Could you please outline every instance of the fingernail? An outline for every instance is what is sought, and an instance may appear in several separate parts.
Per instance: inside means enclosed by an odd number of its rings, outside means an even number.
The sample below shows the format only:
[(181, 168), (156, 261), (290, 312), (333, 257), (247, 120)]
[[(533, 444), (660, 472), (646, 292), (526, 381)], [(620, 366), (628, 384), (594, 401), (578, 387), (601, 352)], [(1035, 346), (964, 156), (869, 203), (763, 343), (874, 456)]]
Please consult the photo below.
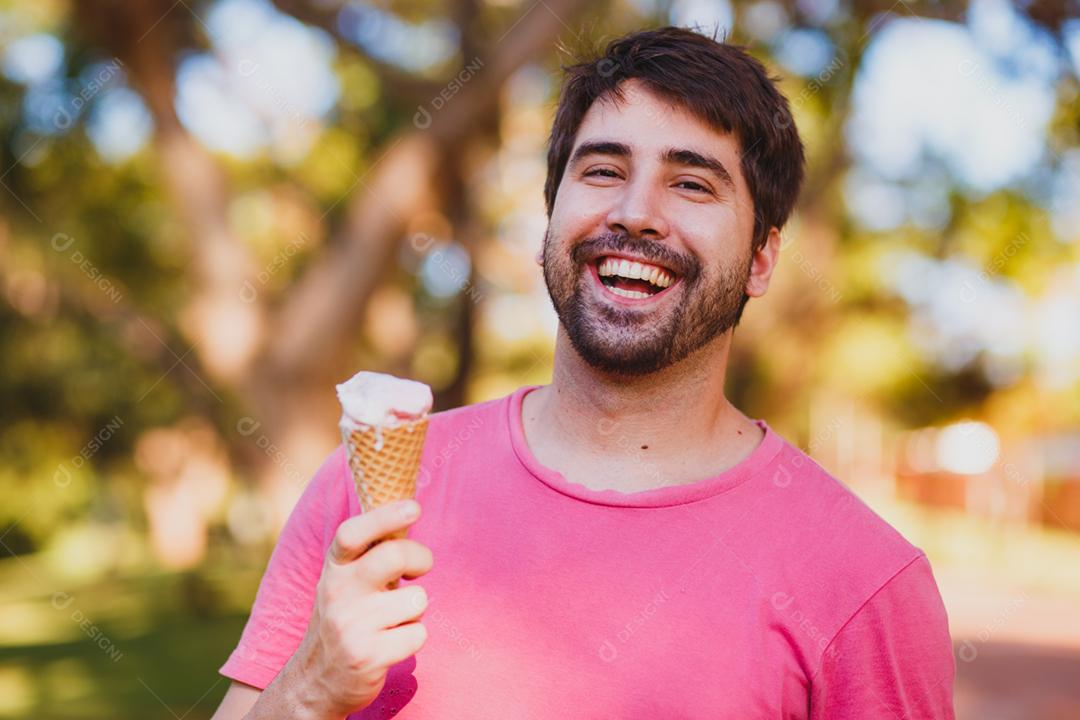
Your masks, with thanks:
[(419, 514), (419, 505), (413, 501), (408, 501), (400, 507), (400, 515), (403, 520), (411, 520), (416, 518)]

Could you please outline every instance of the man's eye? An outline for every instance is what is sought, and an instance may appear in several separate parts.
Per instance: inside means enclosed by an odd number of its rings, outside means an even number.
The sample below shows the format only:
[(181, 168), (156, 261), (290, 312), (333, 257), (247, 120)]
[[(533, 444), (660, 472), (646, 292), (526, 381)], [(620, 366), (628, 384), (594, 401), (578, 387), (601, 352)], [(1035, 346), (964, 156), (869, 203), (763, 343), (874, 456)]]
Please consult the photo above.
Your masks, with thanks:
[(617, 173), (609, 169), (603, 168), (596, 169), (590, 170), (584, 173), (584, 176), (597, 176), (597, 175), (605, 177), (617, 177)]
[(677, 186), (689, 186), (689, 190), (690, 189), (697, 191), (702, 191), (707, 193), (711, 192), (708, 188), (701, 185), (695, 182), (691, 181), (683, 181), (679, 183), (678, 182)]

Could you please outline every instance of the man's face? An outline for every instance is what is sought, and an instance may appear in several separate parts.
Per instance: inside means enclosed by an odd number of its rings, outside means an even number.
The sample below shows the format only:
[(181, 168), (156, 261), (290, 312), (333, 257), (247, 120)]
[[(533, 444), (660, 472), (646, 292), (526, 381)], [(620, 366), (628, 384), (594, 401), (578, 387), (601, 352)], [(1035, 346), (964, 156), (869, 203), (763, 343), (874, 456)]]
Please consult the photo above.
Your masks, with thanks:
[(555, 200), (543, 248), (544, 275), (554, 307), (574, 348), (593, 368), (633, 376), (655, 372), (685, 358), (734, 326), (750, 272), (754, 207), (740, 169), (738, 142), (731, 136), (717, 132), (685, 110), (672, 105), (634, 81), (625, 82), (623, 103), (606, 99), (594, 103), (581, 124)]

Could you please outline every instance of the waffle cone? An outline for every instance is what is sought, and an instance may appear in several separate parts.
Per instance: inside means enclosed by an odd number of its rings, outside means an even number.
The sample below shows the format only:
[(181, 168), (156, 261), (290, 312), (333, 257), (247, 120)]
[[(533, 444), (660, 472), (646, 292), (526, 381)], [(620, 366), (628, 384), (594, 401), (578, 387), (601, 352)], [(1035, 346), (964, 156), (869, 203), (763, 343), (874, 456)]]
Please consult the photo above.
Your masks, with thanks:
[[(367, 512), (376, 507), (415, 496), (417, 474), (419, 470), (422, 451), (429, 420), (425, 418), (393, 428), (342, 429), (343, 440), (347, 450), (348, 460), (363, 511)], [(386, 537), (388, 539), (405, 537), (405, 529)]]
[[(348, 461), (363, 512), (367, 512), (376, 507), (415, 496), (416, 484), (424, 441), (429, 420), (425, 417), (417, 421), (392, 428), (368, 428), (363, 430), (342, 428), (343, 440), (346, 447)], [(407, 531), (403, 529), (376, 540), (372, 545), (387, 539), (404, 539)], [(398, 581), (394, 580), (388, 584), (388, 589), (398, 588)]]

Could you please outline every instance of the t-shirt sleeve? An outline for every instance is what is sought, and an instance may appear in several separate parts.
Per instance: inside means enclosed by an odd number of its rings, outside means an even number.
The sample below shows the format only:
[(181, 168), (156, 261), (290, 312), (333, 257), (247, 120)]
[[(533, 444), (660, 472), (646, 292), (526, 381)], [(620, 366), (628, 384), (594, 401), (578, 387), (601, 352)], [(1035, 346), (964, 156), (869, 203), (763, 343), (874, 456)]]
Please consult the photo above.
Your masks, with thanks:
[(226, 677), (264, 690), (295, 652), (307, 629), (325, 556), (338, 527), (350, 514), (347, 491), (344, 449), (340, 446), (320, 467), (303, 493), (285, 524), (260, 583), (250, 616), (237, 646), (219, 672)]
[(927, 558), (921, 554), (894, 576), (868, 600), (838, 632), (823, 654), (821, 669), (813, 681), (810, 717), (814, 720), (833, 718), (895, 719), (900, 718), (941, 719), (954, 720), (953, 687), (955, 667), (945, 610)]

